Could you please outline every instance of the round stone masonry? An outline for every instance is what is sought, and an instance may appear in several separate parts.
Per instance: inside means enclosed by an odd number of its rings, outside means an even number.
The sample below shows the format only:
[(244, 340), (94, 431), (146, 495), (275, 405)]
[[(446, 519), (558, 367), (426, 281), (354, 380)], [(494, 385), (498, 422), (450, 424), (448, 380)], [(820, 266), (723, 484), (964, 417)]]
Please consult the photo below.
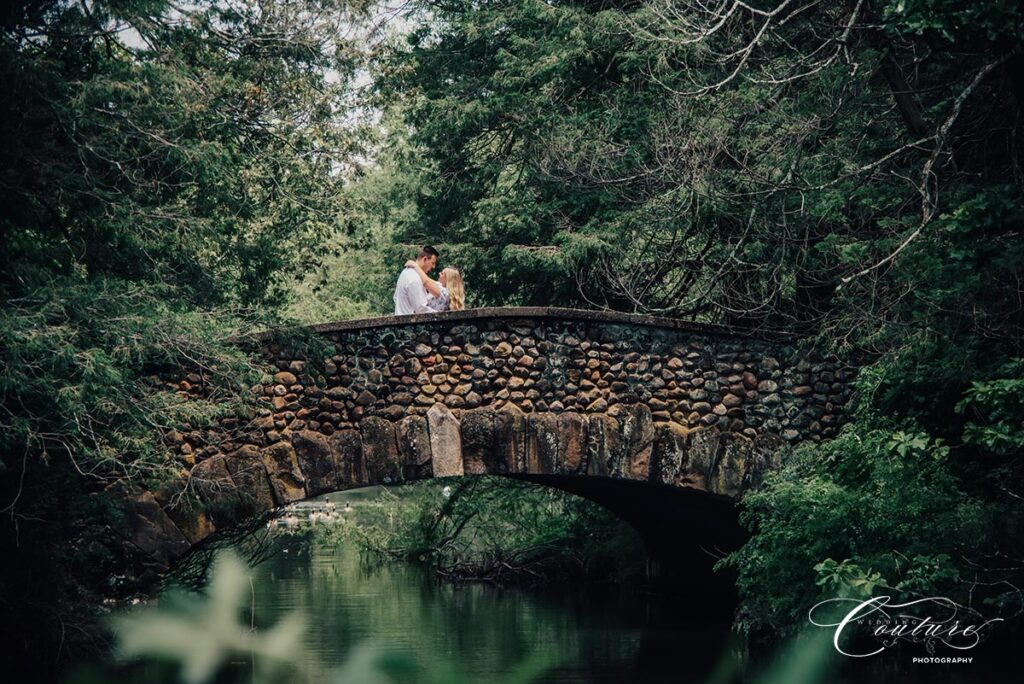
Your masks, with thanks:
[[(496, 308), (325, 324), (305, 329), (317, 342), (315, 355), (281, 342), (280, 331), (262, 334), (254, 351), (266, 368), (262, 381), (252, 389), (260, 406), (251, 422), (228, 418), (217, 428), (167, 436), (189, 475), (160, 492), (136, 494), (131, 507), (133, 530), (162, 563), (216, 530), (260, 512), (321, 493), (368, 485), (466, 474), (548, 474), (620, 478), (699, 490), (734, 500), (760, 483), (765, 471), (778, 464), (787, 445), (833, 437), (843, 423), (855, 369), (805, 349), (795, 339), (760, 337), (720, 327), (635, 315), (550, 308)], [(182, 395), (202, 395), (202, 378), (189, 374)]]
[(395, 422), (408, 415), (425, 415), (438, 402), (457, 412), (486, 406), (497, 409), (512, 403), (525, 414), (551, 412), (604, 413), (617, 404), (645, 404), (656, 423), (673, 423), (689, 428), (712, 426), (752, 438), (759, 433), (777, 434), (790, 443), (832, 437), (842, 423), (853, 369), (801, 349), (795, 340), (759, 338), (724, 328), (634, 315), (544, 308), (512, 309), (497, 308), (407, 317), (389, 317), (315, 326), (310, 330), (323, 337), (332, 352), (321, 359), (298, 358), (282, 345), (268, 341), (261, 351), (272, 377), (254, 390), (267, 398), (274, 428), (267, 436), (272, 442), (304, 428), (330, 435), (334, 430), (355, 428), (365, 417), (378, 416)]

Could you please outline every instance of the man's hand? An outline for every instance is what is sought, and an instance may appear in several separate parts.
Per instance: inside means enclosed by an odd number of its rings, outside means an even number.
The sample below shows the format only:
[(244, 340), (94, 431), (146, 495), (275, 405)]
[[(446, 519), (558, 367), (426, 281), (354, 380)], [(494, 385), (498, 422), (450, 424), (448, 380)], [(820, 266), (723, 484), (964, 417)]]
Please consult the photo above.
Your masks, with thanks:
[(414, 260), (408, 260), (405, 264), (406, 269), (407, 268), (414, 268), (417, 266), (417, 262)]

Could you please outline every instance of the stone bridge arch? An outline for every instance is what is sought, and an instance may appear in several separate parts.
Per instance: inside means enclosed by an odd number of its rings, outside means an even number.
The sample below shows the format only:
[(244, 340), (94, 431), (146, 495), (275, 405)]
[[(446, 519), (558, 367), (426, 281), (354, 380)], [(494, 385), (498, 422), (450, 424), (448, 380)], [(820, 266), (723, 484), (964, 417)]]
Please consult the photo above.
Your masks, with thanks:
[[(159, 574), (211, 533), (273, 508), (321, 494), (377, 484), (396, 484), (425, 478), (488, 474), (533, 479), (609, 504), (651, 540), (664, 528), (666, 537), (687, 531), (669, 519), (680, 496), (708, 515), (729, 517), (732, 504), (777, 466), (789, 444), (830, 438), (842, 423), (853, 369), (804, 349), (793, 339), (759, 337), (720, 327), (633, 315), (546, 308), (498, 308), (325, 324), (304, 330), (317, 344), (292, 346), (277, 330), (261, 335), (252, 350), (268, 372), (254, 390), (263, 406), (251, 420), (226, 419), (217, 429), (172, 435), (188, 474), (157, 492), (137, 492), (128, 497), (128, 536), (152, 571)], [(189, 374), (175, 389), (188, 397), (204, 394), (203, 377)]]

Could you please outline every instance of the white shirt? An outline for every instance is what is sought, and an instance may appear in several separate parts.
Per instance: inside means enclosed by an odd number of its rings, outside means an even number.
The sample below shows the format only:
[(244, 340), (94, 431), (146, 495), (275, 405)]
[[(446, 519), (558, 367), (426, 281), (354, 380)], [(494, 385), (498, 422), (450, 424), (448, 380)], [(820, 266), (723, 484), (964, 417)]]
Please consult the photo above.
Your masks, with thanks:
[(412, 268), (404, 268), (398, 279), (394, 295), (395, 315), (408, 315), (430, 311), (426, 306), (428, 295), (416, 270)]

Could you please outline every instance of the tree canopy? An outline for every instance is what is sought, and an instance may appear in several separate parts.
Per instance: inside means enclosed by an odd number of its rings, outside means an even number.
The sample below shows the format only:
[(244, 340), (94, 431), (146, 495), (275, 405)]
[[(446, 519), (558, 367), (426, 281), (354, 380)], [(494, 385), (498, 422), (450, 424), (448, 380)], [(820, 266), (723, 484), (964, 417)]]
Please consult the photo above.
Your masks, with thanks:
[(796, 332), (862, 365), (856, 419), (833, 445), (809, 447), (746, 504), (751, 543), (724, 563), (740, 571), (740, 625), (763, 634), (802, 623), (808, 600), (823, 592), (883, 586), (894, 592), (944, 592), (967, 605), (1021, 610), (1008, 584), (1018, 563), (1022, 421), (1009, 388), (1020, 385), (1024, 313), (1019, 275), (1024, 265), (1021, 131), (1024, 11), (1018, 3), (933, 0), (852, 0), (841, 2), (650, 2), (503, 0), (475, 2), (421, 0), (412, 6), (420, 21), (375, 53), (375, 91), (409, 145), (401, 158), (377, 173), (401, 181), (404, 212), (391, 228), (398, 243), (436, 238), (450, 261), (464, 270), (469, 298), (477, 304), (558, 304), (636, 311)]
[[(400, 239), (436, 236), (464, 268), (480, 302), (568, 303), (805, 330), (825, 329), (844, 338), (883, 318), (905, 323), (936, 306), (931, 297), (903, 297), (909, 281), (927, 269), (932, 280), (950, 283), (946, 255), (984, 234), (986, 243), (1008, 260), (985, 271), (991, 301), (980, 309), (1016, 336), (1020, 321), (1007, 319), (1015, 295), (996, 285), (1011, 282), (1015, 256), (1004, 250), (1010, 228), (1019, 218), (1019, 149), (1013, 139), (1020, 89), (1019, 9), (1014, 4), (984, 3), (985, 9), (953, 10), (959, 3), (874, 1), (831, 3), (539, 2), (419, 2), (424, 22), (380, 54), (378, 84), (382, 104), (400, 109), (421, 173), (411, 181), (418, 214), (400, 225)], [(985, 229), (964, 218), (976, 212), (1003, 217)], [(963, 295), (951, 293), (942, 306), (955, 316)]]
[[(291, 315), (306, 322), (387, 312), (393, 279), (414, 245), (433, 243), (464, 275), (469, 305), (542, 304), (643, 312), (798, 334), (862, 366), (855, 418), (834, 443), (803, 448), (746, 506), (752, 541), (723, 563), (739, 569), (742, 626), (769, 634), (798, 622), (806, 601), (823, 592), (885, 586), (901, 592), (943, 592), (968, 605), (1015, 611), (1012, 590), (1020, 581), (1024, 361), (1022, 138), (1024, 8), (1010, 0), (681, 1), (677, 0), (412, 0), (397, 6), (348, 0), (15, 0), (0, 7), (0, 438), (0, 539), (20, 560), (0, 567), (0, 606), (12, 617), (0, 625), (0, 640), (23, 655), (35, 639), (56, 638), (87, 619), (71, 610), (125, 589), (113, 536), (117, 518), (104, 493), (113, 485), (170, 477), (193, 463), (160, 440), (169, 429), (201, 430), (218, 416), (244, 414), (251, 365), (231, 339)], [(186, 401), (165, 384), (164, 370), (193, 368), (213, 390), (206, 401)]]
[[(344, 168), (359, 150), (359, 142), (345, 119), (354, 71), (348, 28), (359, 7), (328, 0), (222, 1), (179, 5), (163, 0), (18, 0), (4, 4), (0, 25), (0, 293), (0, 511), (0, 541), (19, 560), (4, 564), (0, 589), (4, 651), (23, 663), (36, 641), (52, 637), (56, 654), (67, 630), (83, 630), (101, 595), (125, 589), (116, 512), (103, 495), (110, 485), (166, 479), (190, 464), (161, 440), (168, 430), (197, 430), (243, 402), (253, 367), (228, 339), (274, 319), (290, 288), (290, 277), (320, 260), (336, 223)], [(164, 385), (160, 374), (173, 367), (204, 375), (214, 391), (204, 402), (187, 401)], [(68, 638), (64, 650), (82, 640)]]

